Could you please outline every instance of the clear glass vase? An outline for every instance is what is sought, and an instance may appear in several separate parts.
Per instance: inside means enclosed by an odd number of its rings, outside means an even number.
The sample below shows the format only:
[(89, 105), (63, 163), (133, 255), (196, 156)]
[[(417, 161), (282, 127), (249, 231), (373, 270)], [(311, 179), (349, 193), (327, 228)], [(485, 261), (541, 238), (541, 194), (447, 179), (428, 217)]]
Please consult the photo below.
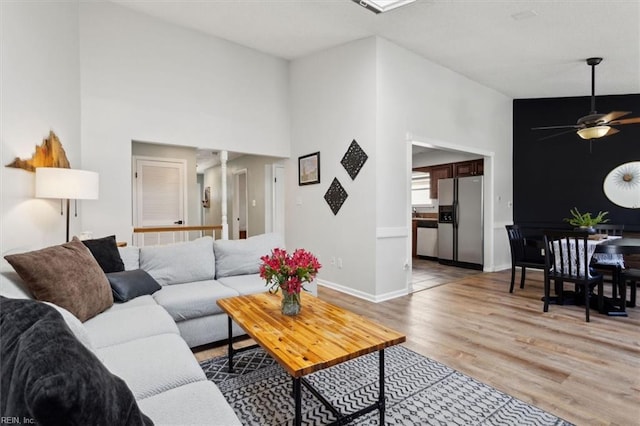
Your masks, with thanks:
[(281, 310), (282, 314), (290, 316), (298, 315), (301, 309), (300, 298), (300, 293), (290, 293), (282, 289), (282, 295)]

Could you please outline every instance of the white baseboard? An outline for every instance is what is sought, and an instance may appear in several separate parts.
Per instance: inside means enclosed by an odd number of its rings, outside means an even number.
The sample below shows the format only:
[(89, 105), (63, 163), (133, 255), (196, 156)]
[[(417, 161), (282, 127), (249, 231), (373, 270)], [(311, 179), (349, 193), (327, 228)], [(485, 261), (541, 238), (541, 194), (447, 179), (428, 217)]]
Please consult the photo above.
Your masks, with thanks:
[(380, 295), (373, 295), (358, 290), (325, 280), (317, 279), (317, 283), (322, 286), (359, 298), (370, 302), (377, 303), (385, 301), (404, 296), (408, 294), (408, 290), (406, 289), (401, 290)]
[(509, 263), (510, 264), (495, 265), (493, 269), (493, 272), (496, 272), (504, 270), (511, 269), (511, 264)]

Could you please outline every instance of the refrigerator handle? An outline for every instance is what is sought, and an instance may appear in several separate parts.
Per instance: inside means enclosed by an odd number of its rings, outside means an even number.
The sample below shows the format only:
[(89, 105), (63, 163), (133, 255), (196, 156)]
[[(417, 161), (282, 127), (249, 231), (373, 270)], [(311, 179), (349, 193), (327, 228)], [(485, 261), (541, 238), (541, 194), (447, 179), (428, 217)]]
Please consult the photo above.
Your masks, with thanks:
[(454, 228), (458, 228), (459, 220), (459, 204), (457, 200), (454, 202), (453, 210), (454, 209), (453, 215), (454, 223)]

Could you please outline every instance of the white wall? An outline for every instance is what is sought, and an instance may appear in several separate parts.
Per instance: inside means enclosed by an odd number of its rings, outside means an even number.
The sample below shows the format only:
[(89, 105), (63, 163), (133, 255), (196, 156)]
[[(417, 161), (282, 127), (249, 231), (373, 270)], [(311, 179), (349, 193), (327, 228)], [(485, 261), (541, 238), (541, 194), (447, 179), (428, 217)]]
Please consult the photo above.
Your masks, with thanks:
[[(80, 82), (78, 24), (78, 4), (71, 2), (0, 2), (0, 46), (2, 68), (0, 93), (1, 115), (0, 137), (2, 145), (1, 154), (1, 210), (2, 218), (0, 248), (1, 254), (34, 249), (65, 242), (65, 220), (60, 214), (60, 202), (52, 200), (34, 199), (34, 173), (19, 169), (3, 167), (17, 157), (28, 160), (52, 129), (59, 137), (72, 168), (84, 168), (81, 162), (80, 133)], [(71, 214), (71, 234), (80, 233), (80, 221), (86, 212), (85, 207), (94, 201), (79, 202), (80, 217), (76, 218)]]
[[(380, 117), (378, 131), (378, 156), (380, 160), (376, 171), (377, 187), (377, 227), (395, 229), (405, 227), (410, 236), (409, 192), (408, 187), (411, 147), (407, 140), (408, 134), (423, 142), (460, 147), (469, 147), (472, 152), (494, 153), (493, 162), (485, 162), (485, 201), (487, 205), (485, 219), (485, 270), (493, 270), (496, 263), (501, 264), (503, 258), (510, 255), (502, 252), (502, 245), (494, 245), (495, 238), (506, 238), (504, 223), (512, 219), (512, 211), (508, 204), (512, 193), (512, 104), (511, 99), (383, 39), (378, 39), (377, 47), (378, 75), (378, 116)], [(401, 288), (402, 274), (408, 279), (409, 272), (401, 271), (403, 259), (396, 258), (394, 264), (385, 264), (381, 261), (397, 254), (398, 246), (395, 240), (381, 240), (384, 244), (379, 244), (376, 265), (385, 265), (378, 275), (384, 274), (382, 282), (389, 287), (379, 290), (384, 294)], [(407, 236), (405, 247), (406, 253), (410, 259), (410, 244)]]
[(130, 146), (132, 140), (136, 140), (286, 157), (290, 151), (288, 72), (287, 62), (226, 41), (177, 27), (108, 2), (94, 2), (80, 4), (80, 41), (82, 87), (82, 161), (85, 166), (101, 172), (100, 200), (87, 208), (84, 226), (96, 235), (117, 233), (118, 239), (129, 240), (131, 233)]
[[(375, 294), (375, 224), (376, 146), (375, 39), (368, 38), (292, 61), (290, 70), (291, 80), (292, 148), (291, 159), (287, 167), (286, 206), (286, 242), (288, 248), (305, 248), (316, 254), (323, 266), (317, 278), (326, 284), (339, 288), (343, 287), (350, 292), (365, 297)], [(320, 151), (321, 184), (298, 186), (298, 157)], [(354, 138), (369, 157), (356, 179), (352, 180), (339, 162)], [(325, 201), (324, 195), (335, 176), (349, 195), (338, 214), (334, 215)], [(338, 258), (342, 259), (342, 269), (337, 266)], [(331, 258), (336, 258), (336, 265), (331, 264)]]
[[(316, 252), (324, 266), (319, 277), (324, 284), (373, 300), (381, 300), (405, 294), (410, 276), (411, 247), (409, 186), (411, 163), (411, 135), (421, 135), (416, 140), (441, 142), (444, 146), (467, 147), (478, 156), (491, 155), (492, 161), (487, 161), (487, 222), (485, 227), (487, 243), (486, 270), (493, 267), (493, 244), (496, 221), (511, 219), (511, 212), (502, 204), (494, 201), (494, 193), (511, 196), (511, 99), (380, 38), (372, 37), (327, 50), (291, 63), (292, 121), (292, 156), (287, 189), (287, 245), (306, 247)], [(297, 172), (296, 157), (320, 150), (322, 184), (298, 187), (296, 176), (290, 174)], [(354, 182), (339, 163), (349, 143), (355, 137), (370, 157)], [(338, 177), (349, 195), (342, 209), (334, 217), (322, 198), (334, 176)], [(342, 258), (343, 268), (331, 264), (332, 258)]]

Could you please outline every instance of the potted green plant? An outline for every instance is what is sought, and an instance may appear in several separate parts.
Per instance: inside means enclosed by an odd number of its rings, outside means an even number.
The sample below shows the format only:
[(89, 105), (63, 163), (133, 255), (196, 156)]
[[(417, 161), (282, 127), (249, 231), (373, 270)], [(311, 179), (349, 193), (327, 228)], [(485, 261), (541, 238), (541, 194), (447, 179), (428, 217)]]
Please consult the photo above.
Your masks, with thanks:
[(580, 213), (576, 206), (570, 210), (571, 217), (562, 219), (566, 222), (573, 226), (578, 230), (585, 230), (590, 233), (595, 233), (594, 225), (605, 223), (610, 220), (605, 218), (609, 211), (599, 211), (597, 215), (593, 216), (591, 212), (584, 213)]

